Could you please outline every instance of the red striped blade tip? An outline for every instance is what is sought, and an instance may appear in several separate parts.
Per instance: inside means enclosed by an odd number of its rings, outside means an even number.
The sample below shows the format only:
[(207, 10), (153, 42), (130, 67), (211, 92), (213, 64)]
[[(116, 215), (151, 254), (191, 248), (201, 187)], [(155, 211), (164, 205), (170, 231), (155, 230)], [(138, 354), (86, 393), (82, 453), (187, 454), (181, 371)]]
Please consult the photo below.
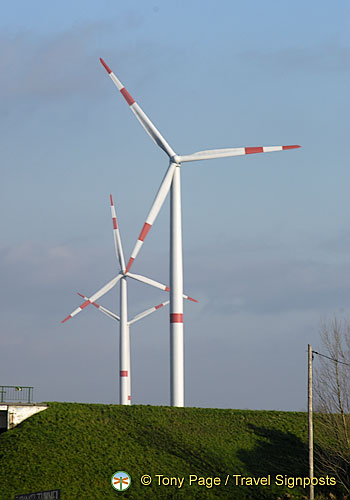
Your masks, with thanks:
[(123, 96), (129, 105), (130, 106), (135, 103), (135, 100), (133, 98), (128, 92), (125, 88), (124, 86), (120, 91)]
[(146, 222), (145, 222), (138, 239), (141, 241), (144, 241), (149, 231), (152, 226), (152, 225)]
[[(82, 294), (78, 292), (77, 293), (78, 295), (83, 298), (87, 300), (88, 300), (87, 297)], [(98, 308), (100, 307), (98, 303), (94, 302), (91, 304)]]
[(134, 260), (135, 259), (131, 257), (129, 260), (129, 261), (125, 270), (125, 273), (123, 274), (127, 274), (130, 269), (131, 266)]
[(283, 150), (294, 149), (302, 147), (299, 145), (289, 145), (287, 146), (282, 146)]
[(198, 303), (198, 300), (195, 299), (188, 296), (188, 300), (192, 301), (196, 303)]
[(79, 309), (84, 309), (86, 307), (90, 304), (91, 304), (90, 300), (88, 298), (83, 304), (79, 306), (81, 308)]
[(262, 153), (264, 152), (263, 147), (245, 147), (245, 153), (247, 154)]
[(110, 202), (112, 206), (114, 205), (113, 201), (112, 194), (110, 194)]
[(100, 60), (101, 63), (104, 67), (108, 73), (108, 74), (112, 73), (111, 69), (109, 67), (101, 57)]
[(71, 318), (71, 315), (67, 316), (63, 321), (62, 319), (61, 323), (65, 323), (67, 320)]

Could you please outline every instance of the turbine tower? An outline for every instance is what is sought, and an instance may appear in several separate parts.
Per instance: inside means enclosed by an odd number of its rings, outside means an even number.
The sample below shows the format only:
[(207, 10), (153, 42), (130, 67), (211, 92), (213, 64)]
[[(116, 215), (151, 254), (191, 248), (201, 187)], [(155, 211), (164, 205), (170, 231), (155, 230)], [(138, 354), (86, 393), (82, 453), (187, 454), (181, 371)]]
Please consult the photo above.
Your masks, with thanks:
[(250, 147), (230, 148), (200, 151), (189, 155), (178, 156), (126, 89), (102, 58), (99, 59), (102, 64), (134, 114), (151, 138), (167, 155), (169, 159), (169, 166), (158, 191), (126, 268), (127, 273), (141, 248), (145, 238), (156, 218), (168, 192), (171, 186), (170, 235), (170, 365), (171, 406), (184, 406), (184, 352), (183, 329), (183, 302), (182, 298), (183, 280), (182, 235), (180, 170), (181, 163), (201, 160), (222, 158), (257, 153), (279, 151), (298, 148), (298, 145), (282, 146)]
[[(130, 326), (136, 322), (144, 318), (157, 311), (163, 307), (169, 304), (169, 300), (166, 301), (146, 310), (141, 313), (137, 314), (133, 319), (127, 321), (128, 336), (130, 340)], [(91, 303), (101, 312), (112, 319), (120, 322), (120, 316), (119, 316), (108, 309), (95, 302)], [(129, 396), (128, 399), (131, 405), (132, 396), (131, 398), (131, 363), (129, 358), (128, 377), (129, 388), (128, 391)], [(88, 297), (78, 292), (78, 295), (84, 299), (84, 300), (88, 300)]]
[[(64, 319), (62, 323), (73, 317), (90, 304), (95, 302), (106, 293), (110, 290), (120, 281), (120, 315), (119, 319), (120, 327), (120, 346), (119, 350), (120, 362), (120, 405), (131, 405), (130, 361), (130, 338), (128, 317), (127, 304), (127, 278), (129, 277), (133, 279), (160, 289), (164, 291), (170, 291), (169, 287), (152, 279), (141, 275), (130, 273), (125, 270), (125, 263), (120, 234), (112, 195), (110, 195), (110, 199), (113, 227), (115, 250), (116, 256), (120, 265), (120, 270), (119, 274), (89, 298), (85, 297), (85, 302)], [(196, 302), (198, 301), (186, 295), (182, 295), (187, 299)]]

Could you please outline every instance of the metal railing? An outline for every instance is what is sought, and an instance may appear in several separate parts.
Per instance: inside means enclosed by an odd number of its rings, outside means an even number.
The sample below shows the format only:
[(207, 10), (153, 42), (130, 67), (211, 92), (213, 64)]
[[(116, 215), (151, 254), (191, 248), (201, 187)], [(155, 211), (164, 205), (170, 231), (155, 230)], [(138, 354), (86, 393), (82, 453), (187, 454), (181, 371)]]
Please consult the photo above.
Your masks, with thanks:
[(31, 403), (33, 396), (33, 387), (21, 386), (0, 386), (0, 403), (11, 402), (15, 402), (13, 401), (20, 402)]

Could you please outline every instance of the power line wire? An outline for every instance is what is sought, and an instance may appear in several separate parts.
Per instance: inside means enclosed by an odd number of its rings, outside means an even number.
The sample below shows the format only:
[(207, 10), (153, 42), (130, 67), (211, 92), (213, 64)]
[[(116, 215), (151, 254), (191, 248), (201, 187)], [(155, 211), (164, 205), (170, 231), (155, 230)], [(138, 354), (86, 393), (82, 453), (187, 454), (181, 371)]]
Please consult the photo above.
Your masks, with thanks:
[(350, 364), (342, 361), (336, 360), (338, 359), (332, 358), (330, 357), (320, 353), (316, 351), (312, 351), (312, 353), (317, 355), (328, 359), (334, 362), (341, 364), (343, 364), (350, 367)]

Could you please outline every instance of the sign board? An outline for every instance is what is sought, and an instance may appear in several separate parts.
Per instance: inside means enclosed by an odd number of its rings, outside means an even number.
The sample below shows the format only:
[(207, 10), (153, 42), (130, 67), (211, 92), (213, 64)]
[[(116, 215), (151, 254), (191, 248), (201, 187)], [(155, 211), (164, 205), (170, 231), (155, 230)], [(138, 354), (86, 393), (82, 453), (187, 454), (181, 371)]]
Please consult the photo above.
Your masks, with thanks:
[(19, 495), (14, 496), (15, 500), (58, 500), (62, 499), (60, 494), (61, 490), (60, 489), (58, 490), (53, 490), (34, 493), (31, 493)]

